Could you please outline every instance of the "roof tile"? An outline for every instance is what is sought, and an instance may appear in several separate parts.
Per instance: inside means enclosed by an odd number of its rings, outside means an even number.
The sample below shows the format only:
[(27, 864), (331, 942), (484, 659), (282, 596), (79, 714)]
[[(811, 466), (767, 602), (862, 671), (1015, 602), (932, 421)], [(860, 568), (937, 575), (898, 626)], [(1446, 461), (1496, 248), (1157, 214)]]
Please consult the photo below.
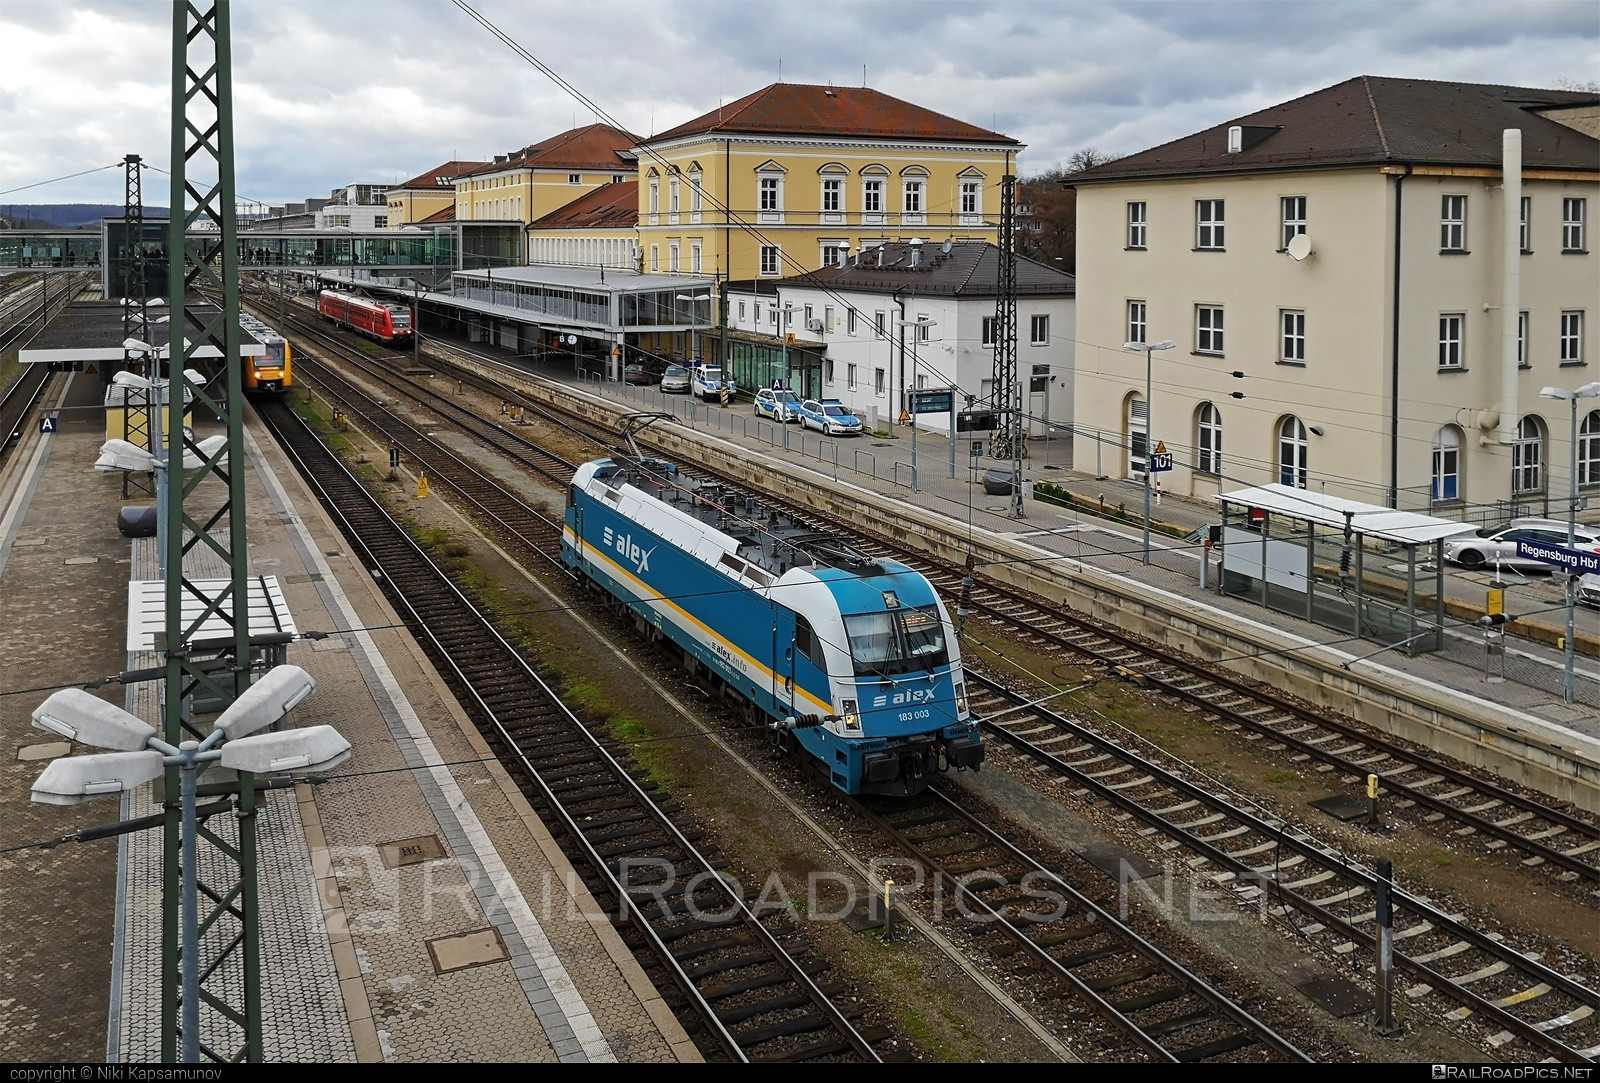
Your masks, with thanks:
[[(1073, 183), (1155, 176), (1395, 163), (1495, 168), (1500, 164), (1502, 130), (1522, 129), (1524, 168), (1584, 171), (1600, 170), (1600, 141), (1540, 114), (1539, 109), (1594, 102), (1594, 93), (1370, 76), (1361, 76), (1068, 177)], [(1227, 129), (1231, 126), (1280, 129), (1238, 153), (1227, 154)]]
[(758, 133), (780, 135), (847, 135), (874, 138), (990, 143), (1021, 148), (1016, 139), (972, 125), (869, 88), (839, 87), (776, 83), (650, 138), (646, 144), (688, 135), (716, 132)]

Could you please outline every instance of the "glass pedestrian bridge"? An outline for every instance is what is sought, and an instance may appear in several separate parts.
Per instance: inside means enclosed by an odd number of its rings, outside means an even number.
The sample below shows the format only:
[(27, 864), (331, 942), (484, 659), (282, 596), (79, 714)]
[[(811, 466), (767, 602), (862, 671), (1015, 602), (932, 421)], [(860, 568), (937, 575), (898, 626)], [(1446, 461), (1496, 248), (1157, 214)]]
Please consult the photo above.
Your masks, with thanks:
[[(359, 269), (441, 283), (454, 271), (523, 265), (525, 245), (521, 223), (458, 222), (436, 227), (365, 231), (344, 229), (259, 232), (241, 230), (237, 236), (242, 270), (276, 268), (305, 272)], [(107, 296), (128, 296), (123, 288), (133, 252), (123, 218), (106, 218), (98, 231), (0, 231), (0, 272), (11, 270), (42, 271), (101, 270)], [(148, 296), (165, 295), (167, 270), (167, 221), (158, 219), (145, 221), (143, 242)], [(195, 231), (188, 235), (195, 240), (215, 240), (215, 232)]]

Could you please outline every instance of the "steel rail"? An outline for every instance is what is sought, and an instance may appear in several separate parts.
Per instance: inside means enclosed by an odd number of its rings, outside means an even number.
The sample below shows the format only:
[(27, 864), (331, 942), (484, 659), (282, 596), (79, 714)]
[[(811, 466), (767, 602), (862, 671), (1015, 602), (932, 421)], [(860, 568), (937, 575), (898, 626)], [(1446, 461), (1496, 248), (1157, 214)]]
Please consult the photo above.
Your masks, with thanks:
[[(1311, 840), (1299, 838), (1145, 758), (1047, 708), (1034, 704), (1028, 710), (1078, 739), (1137, 767), (1171, 790), (1221, 811), (1259, 834), (1372, 891), (1377, 887), (1377, 875), (1339, 858)], [(980, 720), (983, 728), (1070, 778), (1073, 784), (1089, 790), (1239, 877), (1260, 879), (1259, 870), (1145, 806), (1133, 798), (1074, 766), (1058, 755), (994, 723)], [(1459, 922), (1407, 891), (1391, 886), (1391, 898), (1428, 922), (1526, 975), (1592, 1007), (1600, 1008), (1600, 993)], [(1551, 1055), (1585, 1061), (1578, 1051), (1431, 968), (1396, 951), (1396, 963), (1431, 982), (1462, 1005), (1495, 1020)], [(1270, 892), (1369, 949), (1376, 939), (1312, 900), (1278, 884)], [(983, 674), (968, 669), (968, 681), (1015, 702), (1025, 698)]]
[[(1184, 684), (1138, 667), (1169, 665), (1222, 689), (1387, 754), (1394, 763), (1422, 768), (1441, 776), (1427, 785), (1450, 783), (1535, 816), (1590, 840), (1600, 841), (1600, 826), (1398, 745), (1346, 723), (1329, 712), (1307, 708), (1269, 688), (1262, 688), (1176, 652), (1143, 642), (1137, 637), (1065, 609), (1049, 609), (1023, 592), (983, 577), (980, 589), (1033, 611), (1039, 619), (1058, 621), (1144, 657), (1136, 659), (1115, 657), (974, 597), (969, 603), (993, 618), (1045, 638), (1074, 653), (1122, 667), (1159, 686), (1160, 690), (1219, 714), (1235, 724), (1293, 747), (1296, 752), (1362, 778), (1368, 769), (1294, 735), (1288, 735), (1238, 709), (1244, 705), (1225, 706), (1204, 694), (1204, 684)], [(1600, 881), (1600, 867), (1458, 807), (1396, 777), (1393, 771), (1383, 776), (1383, 787), (1454, 822), (1505, 842), (1524, 853), (1582, 879)], [(804, 515), (855, 535), (869, 537), (950, 590), (957, 590), (965, 570), (849, 523), (841, 523), (810, 507)], [(446, 349), (532, 380), (547, 379), (452, 345)], [(463, 377), (483, 386), (476, 374), (462, 371)], [(783, 503), (783, 497), (768, 493), (768, 499)], [(547, 417), (555, 408), (540, 407)], [(700, 467), (714, 477), (718, 472)]]
[[(1038, 611), (1040, 616), (1066, 623), (1146, 657), (1144, 661), (1108, 658), (1109, 652), (1094, 649), (973, 598), (967, 603), (987, 614), (1090, 658), (1136, 672), (1166, 692), (1222, 716), (1229, 721), (1291, 747), (1300, 753), (1347, 773), (1365, 777), (1367, 768), (1266, 724), (1235, 708), (1202, 694), (1204, 684), (1187, 686), (1135, 668), (1142, 664), (1169, 665), (1220, 688), (1385, 753), (1396, 762), (1423, 768), (1450, 782), (1542, 818), (1591, 839), (1600, 840), (1600, 827), (1559, 809), (1485, 781), (1469, 773), (1361, 731), (1329, 715), (1299, 705), (1272, 690), (1255, 687), (1246, 681), (1213, 671), (1204, 664), (1149, 646), (1130, 636), (1062, 609), (1049, 611), (1024, 595), (993, 584), (986, 579), (984, 589)], [(1469, 826), (1587, 880), (1600, 881), (1599, 868), (1428, 794), (1392, 775), (1382, 775), (1382, 786), (1461, 825)], [(956, 574), (946, 571), (947, 581)]]
[[(1127, 942), (1134, 951), (1154, 961), (1167, 973), (1236, 1024), (1289, 1059), (1311, 1064), (1313, 1060), (1299, 1049), (1071, 885), (1047, 867), (961, 807), (939, 789), (931, 787), (924, 792), (991, 845), (1004, 851), (1012, 860), (1047, 879), (1102, 926)], [(1158, 1059), (1177, 1064), (1181, 1059), (1146, 1032), (969, 887), (946, 869), (943, 863), (893, 825), (854, 798), (846, 798), (855, 809), (979, 910), (984, 920), (999, 929), (1055, 979), (1087, 1001), (1095, 1011)]]
[[(564, 715), (575, 733), (583, 735), (591, 752), (674, 845), (717, 885), (738, 912), (747, 930), (788, 974), (833, 1027), (862, 1058), (875, 1063), (881, 1059), (858, 1031), (736, 894), (729, 890), (715, 868), (581, 722), (517, 651), (381, 507), (342, 463), (317, 441), (286, 406), (261, 411), (309, 485), (343, 528), (347, 539), (365, 551), (382, 573), (391, 594), (412, 617), (412, 631), (420, 630), (493, 726), (592, 867), (607, 883), (635, 929), (650, 942), (652, 951), (733, 1059), (749, 1062), (745, 1052), (685, 972), (628, 891), (627, 885), (618, 880), (545, 778), (456, 661), (456, 651), (439, 638), (433, 623), (423, 618), (390, 572), (372, 549), (373, 537), (350, 520), (341, 501), (328, 490), (328, 478), (343, 480), (347, 494), (357, 497), (365, 514), (386, 526), (391, 542), (412, 559), (413, 567), (432, 580), (432, 588), (452, 600), (474, 619), (473, 632), (490, 640), (520, 677), (528, 681)], [(304, 440), (322, 448), (328, 474), (309, 467), (301, 453), (302, 444), (279, 424), (284, 416), (300, 424)]]

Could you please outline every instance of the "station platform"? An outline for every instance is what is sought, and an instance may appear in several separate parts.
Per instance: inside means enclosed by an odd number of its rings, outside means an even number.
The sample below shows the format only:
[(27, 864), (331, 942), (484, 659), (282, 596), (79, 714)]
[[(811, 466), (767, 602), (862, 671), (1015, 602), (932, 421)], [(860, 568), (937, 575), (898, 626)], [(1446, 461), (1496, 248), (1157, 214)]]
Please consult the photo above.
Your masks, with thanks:
[[(291, 725), (333, 724), (352, 742), (354, 756), (326, 777), (263, 794), (259, 828), (265, 1054), (268, 1061), (419, 1061), (662, 1062), (699, 1060), (695, 1048), (539, 820), (290, 465), (253, 418), (248, 426), (246, 475), (252, 575), (276, 576), (298, 628), (331, 634), (289, 644), (288, 660), (314, 675), (318, 690), (292, 713)], [(44, 849), (15, 847), (155, 811), (148, 786), (123, 797), (61, 807), (31, 804), (28, 788), (51, 757), (88, 751), (30, 728), (30, 712), (54, 690), (155, 663), (155, 655), (127, 651), (128, 580), (157, 579), (153, 539), (125, 540), (116, 529), (123, 478), (91, 469), (106, 430), (92, 408), (104, 391), (95, 375), (55, 375), (44, 402), (63, 409), (57, 434), (27, 433), (0, 473), (0, 613), (8, 661), (0, 685), (0, 941), (0, 1059), (147, 1062), (159, 1057), (160, 832)], [(158, 725), (160, 684), (153, 681), (99, 692)], [(215, 575), (196, 549), (190, 575)]]
[[(1036, 500), (1027, 500), (1025, 520), (1011, 518), (1010, 497), (984, 494), (983, 470), (1009, 465), (988, 459), (968, 460), (968, 443), (958, 438), (955, 477), (951, 478), (948, 435), (921, 429), (917, 435), (917, 489), (912, 491), (910, 427), (897, 426), (887, 435), (831, 439), (790, 426), (786, 446), (780, 425), (754, 416), (749, 402), (725, 408), (658, 391), (575, 374), (570, 357), (540, 363), (499, 350), (490, 354), (506, 367), (566, 383), (624, 410), (668, 412), (689, 428), (738, 447), (754, 461), (782, 462), (853, 491), (916, 506), (960, 526), (1021, 543), (1044, 560), (1057, 556), (1147, 587), (1278, 638), (1285, 652), (1321, 647), (1354, 666), (1448, 694), (1475, 699), (1589, 739), (1600, 739), (1600, 660), (1580, 653), (1576, 661), (1576, 703), (1563, 702), (1563, 660), (1560, 650), (1531, 640), (1507, 636), (1504, 657), (1489, 658), (1481, 629), (1448, 618), (1444, 650), (1409, 655), (1240, 599), (1215, 592), (1217, 560), (1212, 558), (1211, 590), (1199, 587), (1200, 548), (1169, 536), (1153, 535), (1151, 566), (1141, 564), (1142, 526)], [(1120, 504), (1135, 516), (1142, 510), (1143, 485), (1072, 470), (1070, 441), (1032, 441), (1023, 474), (1031, 482), (1050, 481), (1114, 513)], [(1564, 622), (1561, 587), (1547, 578), (1506, 574), (1507, 613), (1533, 614), (1552, 625)], [(1192, 529), (1220, 521), (1219, 510), (1200, 500), (1167, 497), (1152, 507), (1152, 519)], [(1449, 569), (1445, 594), (1481, 605), (1493, 575)], [(1581, 633), (1600, 636), (1600, 614), (1579, 608), (1576, 625)]]

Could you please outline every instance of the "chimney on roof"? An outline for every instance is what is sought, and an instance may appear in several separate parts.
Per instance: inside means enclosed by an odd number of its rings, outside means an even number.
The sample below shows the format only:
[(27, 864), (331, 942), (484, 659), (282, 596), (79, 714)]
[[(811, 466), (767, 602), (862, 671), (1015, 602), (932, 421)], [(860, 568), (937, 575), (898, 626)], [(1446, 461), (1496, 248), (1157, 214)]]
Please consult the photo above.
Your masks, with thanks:
[(910, 267), (914, 269), (920, 266), (921, 258), (922, 239), (913, 237), (909, 242), (910, 250)]

